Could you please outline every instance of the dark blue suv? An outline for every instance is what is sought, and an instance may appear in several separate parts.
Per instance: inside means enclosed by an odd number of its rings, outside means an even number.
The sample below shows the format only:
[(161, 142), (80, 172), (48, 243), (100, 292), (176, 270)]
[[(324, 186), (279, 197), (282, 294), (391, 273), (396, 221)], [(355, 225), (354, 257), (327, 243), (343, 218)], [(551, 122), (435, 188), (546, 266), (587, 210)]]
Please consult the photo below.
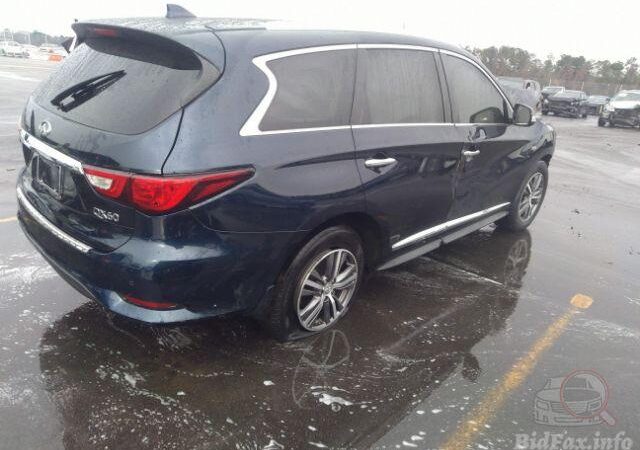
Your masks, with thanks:
[(489, 71), (470, 54), (454, 46), (413, 37), (363, 32), (273, 30), (255, 22), (186, 17), (74, 23), (74, 48), (59, 69), (32, 94), (21, 118), (21, 141), (26, 165), (18, 180), (19, 219), (25, 233), (61, 276), (79, 291), (121, 315), (151, 323), (183, 321), (234, 312), (257, 316), (274, 335), (284, 340), (327, 329), (346, 313), (365, 274), (403, 263), (491, 223), (510, 229), (523, 229), (533, 221), (544, 198), (556, 135), (550, 127), (532, 118), (529, 107), (511, 104)]

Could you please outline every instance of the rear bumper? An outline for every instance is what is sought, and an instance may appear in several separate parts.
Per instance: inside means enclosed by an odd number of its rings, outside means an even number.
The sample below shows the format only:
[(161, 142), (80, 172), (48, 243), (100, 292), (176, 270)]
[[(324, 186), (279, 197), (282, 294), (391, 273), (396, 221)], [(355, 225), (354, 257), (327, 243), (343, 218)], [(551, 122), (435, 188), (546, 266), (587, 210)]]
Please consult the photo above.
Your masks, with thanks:
[[(198, 226), (191, 229), (189, 235), (176, 242), (150, 240), (133, 237), (124, 245), (109, 253), (98, 252), (90, 247), (81, 248), (71, 243), (47, 224), (25, 197), (19, 197), (19, 222), (25, 234), (61, 277), (86, 297), (96, 300), (115, 313), (148, 323), (162, 323), (186, 321), (254, 308), (264, 297), (273, 284), (288, 256), (288, 250), (298, 243), (299, 233), (220, 233)], [(179, 304), (177, 308), (169, 310), (147, 309), (125, 301), (124, 295), (157, 302), (169, 302)]]

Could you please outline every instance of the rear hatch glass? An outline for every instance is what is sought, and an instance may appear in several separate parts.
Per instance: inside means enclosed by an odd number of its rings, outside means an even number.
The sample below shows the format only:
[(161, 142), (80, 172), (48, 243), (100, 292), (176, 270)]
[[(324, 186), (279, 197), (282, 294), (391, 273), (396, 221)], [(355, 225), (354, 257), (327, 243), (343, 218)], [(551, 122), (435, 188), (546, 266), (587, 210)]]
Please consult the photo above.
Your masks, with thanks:
[[(90, 185), (81, 170), (50, 156), (59, 153), (82, 165), (160, 175), (163, 163), (170, 152), (179, 129), (180, 109), (217, 81), (221, 72), (216, 67), (189, 48), (168, 38), (138, 31), (106, 28), (110, 36), (85, 37), (54, 74), (39, 87), (28, 103), (23, 116), (23, 150), (27, 167), (19, 182), (19, 187), (34, 210), (61, 231), (99, 251), (110, 251), (126, 242), (134, 232), (138, 213), (132, 208), (98, 194)], [(47, 132), (43, 132), (43, 125), (47, 125)]]
[(167, 39), (131, 39), (117, 37), (90, 37), (85, 39), (65, 60), (56, 72), (37, 89), (34, 100), (49, 111), (81, 124), (109, 132), (129, 135), (142, 133), (152, 128), (177, 111), (214, 83), (220, 74), (216, 67), (187, 48)]

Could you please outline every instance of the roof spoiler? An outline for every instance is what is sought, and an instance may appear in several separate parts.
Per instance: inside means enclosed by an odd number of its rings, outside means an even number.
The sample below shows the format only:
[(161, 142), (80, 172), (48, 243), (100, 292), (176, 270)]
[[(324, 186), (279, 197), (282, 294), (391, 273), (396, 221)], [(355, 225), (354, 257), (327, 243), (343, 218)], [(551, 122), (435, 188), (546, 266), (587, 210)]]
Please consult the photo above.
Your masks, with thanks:
[(165, 18), (170, 19), (196, 18), (196, 16), (192, 13), (183, 7), (179, 5), (175, 4), (167, 4), (166, 6), (167, 10)]

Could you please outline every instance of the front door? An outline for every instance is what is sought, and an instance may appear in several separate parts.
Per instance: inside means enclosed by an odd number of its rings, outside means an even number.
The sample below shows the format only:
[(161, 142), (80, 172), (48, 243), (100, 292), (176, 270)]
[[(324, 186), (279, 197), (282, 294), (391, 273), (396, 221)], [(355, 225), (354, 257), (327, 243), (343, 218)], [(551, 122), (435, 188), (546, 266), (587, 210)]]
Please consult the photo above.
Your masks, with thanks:
[(455, 186), (455, 200), (448, 219), (456, 219), (502, 205), (511, 201), (511, 191), (506, 184), (512, 171), (519, 166), (515, 160), (520, 155), (519, 151), (528, 141), (521, 132), (522, 128), (510, 124), (511, 108), (506, 98), (482, 69), (468, 58), (442, 52), (442, 56), (452, 108), (453, 117), (461, 148), (460, 159)]

